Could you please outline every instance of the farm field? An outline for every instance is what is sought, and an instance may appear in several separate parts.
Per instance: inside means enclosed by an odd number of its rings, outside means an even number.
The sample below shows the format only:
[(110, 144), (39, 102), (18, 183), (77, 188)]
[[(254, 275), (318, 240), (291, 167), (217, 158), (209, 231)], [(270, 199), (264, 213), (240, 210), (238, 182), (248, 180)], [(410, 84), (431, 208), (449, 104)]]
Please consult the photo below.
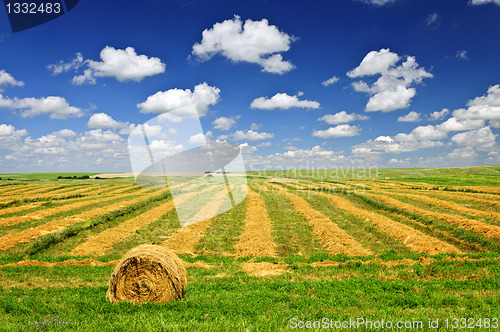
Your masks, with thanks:
[[(272, 331), (289, 330), (299, 322), (359, 320), (402, 322), (417, 331), (427, 327), (429, 320), (439, 320), (442, 329), (446, 319), (463, 318), (477, 330), (488, 330), (500, 316), (500, 167), (422, 170), (380, 170), (376, 176), (356, 177), (354, 171), (341, 177), (320, 173), (270, 172), (248, 176), (248, 197), (234, 208), (210, 219), (180, 228), (169, 188), (145, 189), (136, 186), (131, 178), (107, 179), (57, 179), (57, 174), (1, 175), (0, 187), (0, 330), (54, 330), (61, 329), (90, 331), (113, 330), (136, 331)], [(109, 278), (119, 259), (130, 249), (144, 243), (161, 245), (173, 250), (185, 263), (188, 275), (188, 286), (183, 300), (165, 304), (110, 304), (106, 298)], [(220, 195), (208, 179), (193, 192), (190, 186), (174, 188), (184, 195), (184, 205), (200, 197), (216, 197)], [(202, 214), (218, 208), (214, 199), (197, 213)]]

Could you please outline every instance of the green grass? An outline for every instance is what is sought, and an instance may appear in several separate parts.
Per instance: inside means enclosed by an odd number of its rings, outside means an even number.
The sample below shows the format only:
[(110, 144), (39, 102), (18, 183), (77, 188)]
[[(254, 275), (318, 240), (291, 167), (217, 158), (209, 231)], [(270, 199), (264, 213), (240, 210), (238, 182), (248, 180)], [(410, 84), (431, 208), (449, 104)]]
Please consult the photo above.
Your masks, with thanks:
[[(44, 320), (64, 324), (69, 330), (96, 331), (183, 331), (187, 330), (208, 331), (285, 331), (290, 329), (290, 320), (294, 318), (305, 321), (322, 319), (345, 320), (363, 318), (373, 320), (419, 320), (427, 322), (429, 318), (442, 320), (454, 317), (492, 318), (500, 316), (500, 270), (497, 264), (491, 261), (465, 262), (465, 263), (441, 261), (428, 265), (418, 263), (390, 268), (376, 264), (360, 265), (352, 264), (336, 267), (313, 268), (309, 265), (291, 265), (285, 275), (269, 277), (253, 277), (241, 272), (234, 273), (235, 266), (222, 261), (212, 271), (196, 268), (188, 269), (189, 284), (183, 300), (162, 305), (153, 303), (137, 305), (125, 303), (111, 304), (106, 300), (107, 280), (113, 268), (84, 266), (44, 268), (40, 267), (4, 268), (0, 270), (0, 284), (5, 285), (5, 281), (12, 278), (20, 280), (15, 287), (0, 287), (0, 322), (3, 330), (34, 330), (34, 321), (41, 325)], [(219, 273), (232, 272), (232, 276), (216, 277)], [(53, 286), (49, 285), (46, 280), (52, 280)], [(481, 272), (481, 277), (477, 277), (477, 271)], [(25, 285), (31, 281), (34, 285)]]

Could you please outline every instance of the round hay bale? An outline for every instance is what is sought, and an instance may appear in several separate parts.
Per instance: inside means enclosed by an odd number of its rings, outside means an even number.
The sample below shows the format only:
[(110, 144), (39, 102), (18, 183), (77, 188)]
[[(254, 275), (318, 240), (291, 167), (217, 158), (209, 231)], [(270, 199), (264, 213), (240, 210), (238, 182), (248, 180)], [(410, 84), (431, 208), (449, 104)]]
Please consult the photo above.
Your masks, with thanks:
[(187, 283), (186, 270), (181, 260), (172, 252), (160, 246), (150, 245), (142, 245), (129, 251), (118, 264), (112, 274), (111, 277), (107, 296), (112, 303), (123, 301), (127, 301), (135, 303), (152, 302), (158, 302), (163, 303), (182, 298)]

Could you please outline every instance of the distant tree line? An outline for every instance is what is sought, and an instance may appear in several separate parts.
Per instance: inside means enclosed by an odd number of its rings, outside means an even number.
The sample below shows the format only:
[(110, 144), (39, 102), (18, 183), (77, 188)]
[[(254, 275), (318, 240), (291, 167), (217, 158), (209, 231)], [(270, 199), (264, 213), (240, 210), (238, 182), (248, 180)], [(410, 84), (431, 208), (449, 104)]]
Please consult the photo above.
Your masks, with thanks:
[(87, 175), (82, 175), (84, 176), (58, 176), (57, 179), (87, 179), (91, 178)]

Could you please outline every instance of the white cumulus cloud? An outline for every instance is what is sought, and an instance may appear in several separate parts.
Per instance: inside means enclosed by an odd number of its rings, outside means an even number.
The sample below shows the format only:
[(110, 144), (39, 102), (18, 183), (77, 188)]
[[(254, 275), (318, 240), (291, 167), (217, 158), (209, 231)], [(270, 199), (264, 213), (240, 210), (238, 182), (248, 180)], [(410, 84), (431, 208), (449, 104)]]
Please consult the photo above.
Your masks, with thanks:
[(448, 118), (448, 120), (437, 126), (437, 129), (444, 131), (463, 131), (467, 130), (478, 129), (484, 126), (485, 121), (483, 120), (462, 119), (458, 119), (454, 117)]
[(172, 121), (180, 121), (182, 117), (192, 115), (193, 109), (198, 112), (200, 116), (205, 116), (210, 105), (215, 105), (219, 100), (220, 89), (210, 86), (205, 82), (194, 87), (194, 91), (187, 89), (184, 90), (176, 88), (164, 91), (160, 91), (155, 94), (148, 97), (146, 101), (137, 105), (141, 113), (165, 113), (166, 118)]
[(362, 1), (362, 2), (376, 6), (383, 6), (385, 5), (394, 3), (397, 0), (356, 0), (358, 1)]
[(90, 118), (87, 124), (89, 128), (103, 129), (108, 128), (117, 128), (124, 127), (126, 124), (119, 122), (115, 120), (110, 116), (104, 113), (94, 113)]
[(215, 120), (211, 123), (214, 125), (214, 128), (219, 130), (226, 131), (231, 129), (236, 123), (236, 119), (240, 117), (229, 117), (231, 118), (225, 117), (220, 117)]
[(242, 143), (244, 144), (240, 144), (239, 146), (243, 154), (249, 154), (257, 151), (258, 150), (257, 147), (253, 146), (251, 146), (247, 143)]
[(241, 130), (237, 131), (232, 135), (235, 140), (242, 140), (255, 141), (260, 140), (269, 139), (274, 137), (274, 134), (271, 133), (261, 132), (260, 133), (254, 130), (240, 131)]
[(358, 67), (348, 72), (347, 76), (354, 78), (366, 76), (381, 75), (371, 86), (366, 81), (357, 81), (352, 84), (355, 91), (369, 93), (370, 97), (365, 109), (367, 112), (374, 111), (388, 112), (409, 107), (412, 99), (416, 94), (415, 84), (420, 84), (424, 78), (430, 78), (434, 76), (419, 66), (414, 57), (408, 56), (400, 65), (395, 65), (401, 60), (399, 56), (388, 49), (382, 49), (379, 51), (372, 51), (367, 54)]
[(360, 134), (360, 128), (356, 126), (352, 126), (347, 124), (343, 124), (335, 127), (331, 127), (326, 130), (322, 130), (316, 131), (313, 132), (312, 136), (319, 137), (325, 139), (340, 137), (348, 137), (355, 136)]
[(346, 111), (342, 111), (335, 114), (327, 114), (317, 120), (319, 121), (323, 121), (327, 123), (328, 124), (342, 124), (347, 123), (358, 120), (365, 120), (369, 119), (369, 117), (353, 113), (348, 114)]
[(436, 111), (430, 114), (429, 122), (430, 121), (435, 121), (444, 119), (449, 112), (450, 112), (449, 109), (444, 108), (442, 111)]
[(500, 85), (489, 86), (489, 88), (486, 95), (471, 100), (467, 103), (468, 109), (458, 109), (453, 112), (453, 116), (459, 119), (471, 119), (494, 120), (500, 120)]
[(23, 86), (24, 84), (24, 82), (16, 80), (13, 76), (4, 70), (0, 70), (0, 92), (2, 91), (3, 87), (10, 86)]
[(270, 98), (265, 97), (261, 97), (253, 100), (250, 106), (251, 108), (256, 109), (270, 110), (279, 109), (302, 108), (318, 109), (320, 107), (320, 103), (315, 101), (303, 100), (299, 100), (298, 95), (291, 96), (285, 93), (278, 93)]
[(54, 75), (71, 70), (77, 71), (81, 68), (85, 68), (82, 74), (76, 75), (72, 78), (72, 83), (76, 85), (81, 85), (85, 83), (92, 84), (96, 84), (96, 77), (113, 77), (120, 82), (134, 81), (139, 82), (144, 78), (165, 72), (165, 65), (158, 57), (149, 57), (146, 55), (138, 55), (133, 47), (128, 47), (125, 49), (116, 49), (108, 45), (100, 51), (100, 61), (88, 60), (84, 60), (81, 53), (77, 53), (75, 58), (70, 62), (66, 63), (60, 60), (57, 64), (48, 65), (48, 69), (52, 71)]
[(339, 78), (335, 76), (334, 76), (330, 78), (329, 79), (322, 82), (322, 85), (327, 86), (331, 85), (338, 82), (339, 80)]
[(239, 16), (235, 16), (232, 20), (226, 20), (221, 23), (214, 24), (212, 28), (204, 30), (202, 34), (202, 42), (193, 44), (192, 55), (201, 60), (205, 61), (210, 59), (217, 54), (221, 54), (233, 62), (247, 62), (259, 64), (265, 72), (280, 74), (290, 71), (294, 68), (293, 64), (288, 61), (284, 61), (280, 53), (288, 51), (291, 43), (296, 38), (280, 31), (275, 25), (269, 25), (268, 20), (264, 19), (260, 21), (253, 21), (249, 19), (243, 24)]
[(70, 117), (79, 117), (83, 116), (83, 111), (76, 107), (69, 105), (65, 98), (57, 96), (52, 96), (37, 98), (24, 98), (20, 99), (15, 97), (11, 99), (7, 97), (3, 97), (0, 93), (0, 108), (6, 108), (14, 110), (19, 110), (21, 117), (25, 118), (32, 117), (39, 115), (46, 114), (53, 119), (66, 119)]
[(16, 130), (14, 126), (5, 124), (0, 124), (0, 136), (12, 136), (19, 137), (28, 135), (28, 133), (25, 129), (17, 130)]
[(451, 141), (459, 145), (469, 146), (472, 147), (476, 147), (480, 150), (487, 150), (494, 147), (496, 142), (496, 136), (491, 130), (489, 126), (474, 130), (472, 130), (457, 134), (451, 138)]
[(482, 5), (491, 3), (496, 4), (500, 6), (500, 0), (470, 0), (469, 4), (470, 3), (472, 5)]
[(70, 70), (78, 70), (85, 63), (84, 60), (83, 55), (79, 52), (77, 52), (73, 60), (69, 62), (65, 62), (61, 60), (59, 62), (55, 64), (51, 64), (46, 67), (50, 70), (51, 70), (53, 75), (57, 75), (61, 73), (66, 72)]
[(416, 122), (421, 121), (421, 114), (413, 111), (411, 111), (411, 112), (404, 116), (400, 116), (397, 121), (400, 122)]
[(200, 133), (197, 134), (192, 136), (188, 139), (188, 143), (190, 144), (201, 145), (205, 145), (206, 143), (206, 138), (204, 134)]

